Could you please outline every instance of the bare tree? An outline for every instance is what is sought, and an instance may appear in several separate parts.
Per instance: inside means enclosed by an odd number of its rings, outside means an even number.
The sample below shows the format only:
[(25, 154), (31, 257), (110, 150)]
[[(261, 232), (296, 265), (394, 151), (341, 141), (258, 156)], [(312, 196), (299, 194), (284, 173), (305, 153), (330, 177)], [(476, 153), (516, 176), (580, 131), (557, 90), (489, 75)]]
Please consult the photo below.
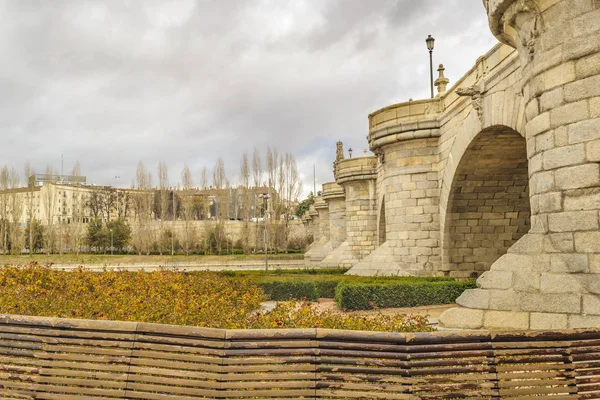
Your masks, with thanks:
[(9, 187), (9, 171), (6, 165), (0, 171), (0, 192), (1, 190), (0, 199), (0, 235), (2, 243), (2, 250), (3, 254), (6, 254), (8, 247), (8, 225), (9, 203), (9, 195), (8, 191)]
[(216, 191), (216, 214), (217, 218), (221, 219), (223, 217), (225, 209), (224, 205), (220, 203), (223, 199), (223, 194), (222, 192), (225, 184), (226, 179), (223, 158), (219, 157), (216, 162), (213, 171), (213, 186)]
[(76, 177), (80, 177), (81, 175), (81, 169), (79, 161), (77, 160), (73, 167), (72, 172), (71, 170), (71, 175)]
[(29, 241), (28, 245), (29, 251), (30, 256), (32, 256), (34, 251), (34, 193), (35, 184), (34, 179), (31, 179), (35, 173), (29, 162), (26, 162), (24, 169), (25, 177), (28, 189), (27, 196), (27, 226), (29, 231), (28, 233)]
[[(259, 150), (255, 146), (253, 153), (252, 169), (253, 177), (253, 185), (255, 189), (261, 186), (263, 172), (262, 167), (261, 158)], [(255, 194), (250, 197), (253, 208), (253, 213), (252, 217), (254, 218), (255, 222), (254, 247), (254, 252), (256, 252), (258, 246), (259, 228), (258, 214), (257, 211), (259, 207), (256, 203), (256, 196)]]
[(164, 231), (164, 223), (167, 217), (168, 210), (169, 204), (169, 193), (168, 188), (169, 184), (168, 177), (168, 168), (166, 164), (161, 161), (158, 166), (159, 194), (158, 208), (158, 212), (160, 219), (160, 234), (161, 238), (158, 242), (159, 254), (162, 255), (163, 253), (163, 244), (162, 235)]
[(245, 254), (249, 254), (250, 218), (250, 199), (249, 195), (250, 177), (250, 170), (248, 153), (244, 152), (240, 165), (240, 185), (242, 193), (242, 212), (244, 225), (243, 228), (242, 241), (243, 249)]
[(142, 162), (140, 161), (137, 167), (135, 184), (136, 192), (133, 198), (133, 205), (136, 228), (133, 237), (134, 244), (140, 256), (144, 251), (148, 256), (150, 252), (152, 233), (150, 227), (153, 199), (153, 195), (151, 191), (152, 183), (152, 178), (151, 173), (147, 171)]
[(191, 222), (193, 218), (194, 212), (193, 180), (191, 172), (188, 166), (185, 163), (181, 175), (181, 179), (183, 188), (182, 205), (182, 215), (184, 222), (184, 250), (187, 256), (189, 254), (190, 244), (190, 240), (192, 236)]
[(284, 158), (285, 160), (283, 164), (284, 172), (283, 196), (284, 206), (284, 221), (283, 238), (286, 254), (288, 250), (289, 234), (290, 229), (289, 225), (291, 218), (294, 214), (294, 207), (302, 191), (302, 186), (295, 158), (291, 153), (286, 153)]
[[(86, 200), (81, 192), (74, 189), (71, 196), (71, 206), (72, 210), (70, 223), (69, 227), (72, 251), (74, 250), (77, 255), (79, 255), (83, 241)], [(77, 177), (81, 176), (81, 170), (79, 162), (77, 160), (71, 172), (71, 175)]]
[(49, 255), (54, 250), (55, 244), (55, 236), (56, 234), (54, 225), (55, 223), (56, 211), (57, 193), (56, 182), (58, 178), (56, 172), (52, 166), (48, 165), (45, 172), (47, 178), (47, 182), (42, 189), (43, 195), (41, 193), (40, 197), (43, 197), (43, 201), (46, 223), (46, 227), (44, 245), (46, 249), (46, 253)]
[(20, 176), (13, 167), (9, 172), (9, 188), (12, 189), (9, 200), (10, 204), (9, 205), (11, 220), (10, 236), (11, 238), (11, 253), (15, 254), (19, 254), (22, 247), (21, 240), (22, 235), (20, 225), (21, 219), (23, 212), (23, 204), (24, 206), (23, 198), (16, 189), (20, 187)]

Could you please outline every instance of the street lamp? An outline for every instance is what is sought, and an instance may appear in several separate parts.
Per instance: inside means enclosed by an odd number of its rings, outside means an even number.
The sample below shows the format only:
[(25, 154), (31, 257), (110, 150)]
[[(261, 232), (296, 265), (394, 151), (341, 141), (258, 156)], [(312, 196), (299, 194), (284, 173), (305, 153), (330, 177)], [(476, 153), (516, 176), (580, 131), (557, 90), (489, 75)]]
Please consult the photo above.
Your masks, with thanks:
[(265, 193), (263, 194), (259, 194), (259, 198), (263, 199), (263, 206), (264, 210), (263, 214), (264, 224), (264, 231), (265, 261), (265, 270), (268, 270), (268, 243), (267, 220), (267, 209), (268, 205), (267, 201), (270, 197), (270, 195)]
[(433, 70), (432, 51), (433, 53), (435, 39), (430, 35), (429, 34), (426, 40), (427, 47), (429, 51), (430, 57), (430, 80), (431, 94), (431, 98), (434, 98), (434, 89), (433, 74)]
[(349, 153), (349, 158), (352, 158), (353, 149), (351, 148), (350, 147), (348, 151)]

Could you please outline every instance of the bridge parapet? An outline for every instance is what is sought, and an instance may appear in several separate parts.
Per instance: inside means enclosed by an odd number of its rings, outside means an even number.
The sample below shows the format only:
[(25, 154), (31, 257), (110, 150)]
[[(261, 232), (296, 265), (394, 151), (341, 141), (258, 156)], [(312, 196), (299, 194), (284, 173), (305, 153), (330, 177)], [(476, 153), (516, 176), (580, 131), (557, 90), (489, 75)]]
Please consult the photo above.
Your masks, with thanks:
[(353, 158), (341, 160), (336, 163), (335, 175), (337, 184), (341, 184), (352, 181), (375, 179), (376, 175), (377, 157), (373, 156), (369, 156), (365, 157)]
[(344, 198), (345, 196), (343, 187), (335, 182), (329, 182), (323, 184), (322, 198), (326, 201), (337, 198)]

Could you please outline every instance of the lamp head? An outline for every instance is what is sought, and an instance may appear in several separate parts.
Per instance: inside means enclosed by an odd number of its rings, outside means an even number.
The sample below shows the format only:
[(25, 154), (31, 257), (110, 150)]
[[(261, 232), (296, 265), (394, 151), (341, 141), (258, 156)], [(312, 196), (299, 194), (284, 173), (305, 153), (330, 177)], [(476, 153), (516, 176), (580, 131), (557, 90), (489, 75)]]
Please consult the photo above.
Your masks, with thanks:
[(428, 38), (426, 40), (427, 47), (429, 51), (433, 51), (434, 47), (434, 45), (435, 39), (430, 35), (428, 35)]

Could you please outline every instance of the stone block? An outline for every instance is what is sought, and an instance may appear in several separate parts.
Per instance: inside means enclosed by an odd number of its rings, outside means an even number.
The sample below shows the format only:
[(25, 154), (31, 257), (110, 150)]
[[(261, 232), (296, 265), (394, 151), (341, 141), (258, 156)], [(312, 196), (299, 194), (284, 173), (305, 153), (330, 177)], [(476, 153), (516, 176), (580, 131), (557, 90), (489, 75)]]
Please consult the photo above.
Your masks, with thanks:
[(576, 123), (568, 126), (569, 144), (573, 144), (586, 142), (598, 139), (600, 139), (600, 118), (595, 118)]
[(573, 233), (556, 233), (554, 234), (549, 234), (544, 236), (543, 251), (547, 253), (568, 253), (574, 251), (574, 238)]
[(529, 329), (529, 313), (525, 312), (497, 311), (491, 310), (485, 312), (483, 325), (485, 329), (496, 330), (525, 330)]
[(542, 194), (538, 196), (539, 206), (539, 211), (543, 213), (561, 211), (562, 209), (562, 192), (554, 192), (552, 193), (548, 193)]
[(544, 246), (544, 235), (540, 234), (533, 234), (529, 233), (520, 238), (508, 251), (509, 254), (513, 253), (517, 254), (538, 253), (542, 253)]
[(533, 119), (528, 122), (526, 126), (527, 132), (527, 137), (533, 137), (539, 134), (550, 130), (551, 125), (550, 122), (550, 112), (546, 112), (539, 115)]
[[(593, 162), (600, 162), (600, 140), (595, 140), (597, 141), (593, 141), (586, 143), (586, 156), (588, 161)], [(600, 108), (600, 103), (599, 106)]]
[(591, 76), (600, 74), (600, 53), (598, 53), (579, 59), (576, 63), (576, 74), (579, 79)]
[(549, 230), (552, 232), (570, 232), (579, 231), (596, 230), (599, 228), (598, 217), (598, 212), (595, 210), (591, 211), (568, 211), (557, 213), (548, 214)]
[(456, 303), (460, 306), (468, 308), (477, 309), (487, 309), (489, 306), (489, 291), (480, 289), (470, 289), (465, 291), (456, 299)]
[(600, 232), (575, 232), (574, 236), (575, 251), (582, 253), (600, 253)]
[(556, 148), (546, 151), (543, 155), (543, 168), (547, 170), (554, 169), (567, 166), (580, 164), (585, 162), (585, 146), (581, 143), (579, 144)]
[(582, 292), (588, 292), (596, 295), (600, 294), (600, 274), (589, 273), (589, 274), (580, 275), (583, 289)]
[(462, 329), (478, 329), (482, 328), (483, 324), (484, 310), (470, 309), (459, 307), (455, 307), (446, 311), (440, 316), (439, 321), (440, 326), (444, 327)]
[(600, 254), (589, 254), (589, 267), (590, 273), (599, 274), (600, 274)]
[(514, 272), (526, 270), (531, 270), (532, 264), (532, 256), (525, 254), (513, 254), (509, 253), (504, 255), (494, 262), (491, 268), (491, 271), (510, 271)]
[[(576, 37), (585, 35), (589, 35), (600, 30), (600, 8), (598, 10), (587, 12), (576, 18), (572, 20), (572, 28), (573, 36)], [(586, 41), (587, 37), (579, 40)]]
[(531, 313), (530, 318), (530, 329), (545, 330), (559, 330), (568, 328), (568, 317), (566, 314), (544, 313)]
[(600, 316), (576, 315), (568, 315), (568, 328), (571, 329), (599, 328), (597, 327), (600, 326)]
[(567, 167), (559, 169), (555, 172), (555, 178), (554, 183), (557, 189), (577, 189), (600, 185), (600, 166), (597, 164), (591, 164), (587, 164), (571, 167)]
[(540, 98), (540, 104), (541, 112), (545, 112), (554, 108), (562, 104), (564, 100), (563, 90), (561, 86), (556, 89), (543, 93)]
[(582, 296), (583, 306), (583, 311), (582, 309), (583, 314), (594, 315), (600, 315), (600, 296), (595, 294), (591, 294)]
[(530, 101), (526, 104), (525, 111), (527, 120), (531, 120), (536, 117), (539, 113), (539, 109), (538, 100), (539, 99), (535, 98)]
[(573, 62), (567, 62), (559, 65), (545, 72), (543, 76), (544, 85), (546, 90), (561, 86), (576, 80), (575, 63)]
[(580, 79), (576, 81), (569, 84), (565, 85), (564, 90), (564, 100), (567, 102), (573, 102), (592, 97), (600, 95), (600, 75), (596, 75), (584, 79)]
[(591, 189), (577, 190), (567, 192), (565, 197), (564, 204), (565, 210), (569, 211), (572, 210), (600, 210), (600, 188), (589, 188)]
[(566, 126), (562, 126), (554, 129), (555, 146), (560, 147), (568, 145), (568, 127)]
[(588, 261), (588, 254), (553, 254), (551, 257), (551, 271), (555, 273), (559, 273), (563, 272), (568, 273), (585, 273), (590, 271)]
[(479, 288), (486, 289), (508, 289), (512, 287), (513, 277), (513, 272), (509, 271), (495, 270), (491, 271), (491, 270), (483, 273), (477, 280), (477, 284)]
[(596, 97), (589, 100), (590, 102), (590, 117), (593, 118), (600, 118), (600, 97)]
[(557, 273), (541, 273), (540, 291), (543, 293), (581, 293), (583, 286), (581, 280), (581, 275), (564, 273), (563, 274)]
[(578, 294), (564, 293), (566, 294), (540, 293), (522, 293), (520, 299), (521, 303), (520, 305), (522, 310), (536, 312), (563, 313), (569, 313), (576, 314), (581, 312), (581, 296)]
[(512, 290), (489, 290), (490, 294), (489, 304), (489, 308), (493, 310), (515, 311), (519, 311), (520, 303), (520, 294)]
[(548, 192), (554, 190), (555, 186), (554, 171), (545, 171), (533, 174), (530, 180), (530, 187), (532, 191), (532, 195)]
[(513, 272), (513, 287), (515, 291), (520, 292), (536, 292), (540, 290), (540, 273), (532, 271), (530, 268), (517, 271)]
[(542, 133), (535, 137), (536, 143), (536, 153), (540, 153), (553, 148), (555, 143), (554, 136), (554, 131), (549, 131)]
[(555, 108), (550, 111), (550, 126), (553, 128), (578, 122), (589, 118), (589, 105), (586, 99), (577, 102), (571, 103)]

